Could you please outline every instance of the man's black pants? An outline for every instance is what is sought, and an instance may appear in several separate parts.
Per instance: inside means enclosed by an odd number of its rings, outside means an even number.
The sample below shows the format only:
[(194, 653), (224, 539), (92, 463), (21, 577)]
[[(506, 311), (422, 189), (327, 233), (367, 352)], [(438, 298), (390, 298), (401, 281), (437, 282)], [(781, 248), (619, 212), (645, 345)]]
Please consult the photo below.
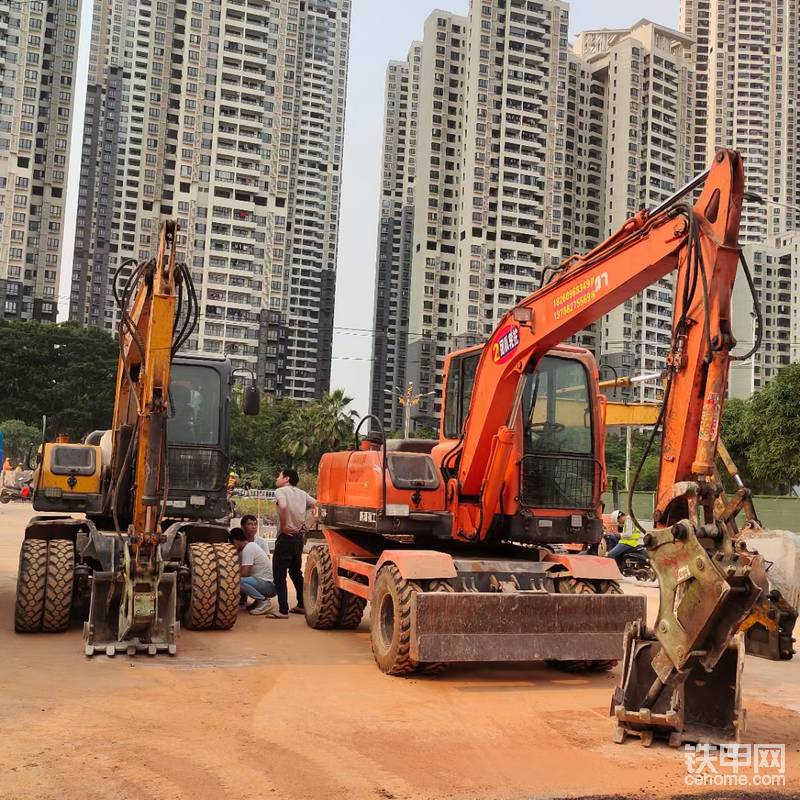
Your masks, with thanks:
[(280, 612), (285, 614), (289, 612), (287, 590), (287, 572), (292, 581), (296, 591), (298, 607), (303, 608), (303, 584), (302, 567), (303, 537), (300, 532), (292, 536), (284, 534), (279, 534), (276, 540), (273, 557), (273, 567), (274, 579)]

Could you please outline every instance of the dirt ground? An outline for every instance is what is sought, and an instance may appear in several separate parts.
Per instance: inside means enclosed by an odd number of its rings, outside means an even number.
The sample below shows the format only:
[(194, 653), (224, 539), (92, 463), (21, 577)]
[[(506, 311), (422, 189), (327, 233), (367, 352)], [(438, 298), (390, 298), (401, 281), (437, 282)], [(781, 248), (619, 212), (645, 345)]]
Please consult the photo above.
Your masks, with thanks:
[[(373, 664), (366, 623), (356, 632), (324, 632), (309, 630), (301, 616), (282, 621), (242, 615), (232, 632), (181, 633), (177, 657), (84, 657), (80, 629), (61, 635), (16, 636), (12, 621), (18, 550), (30, 506), (0, 506), (0, 798), (214, 798), (274, 797), (283, 800), (306, 798), (480, 800), (601, 796), (629, 798), (687, 796), (684, 753), (658, 744), (647, 750), (632, 739), (622, 746), (611, 743), (613, 725), (606, 713), (618, 670), (606, 675), (567, 676), (540, 665), (455, 667), (441, 677), (404, 679), (383, 676)], [(747, 741), (787, 745), (786, 784), (775, 796), (800, 798), (800, 658), (782, 664), (747, 658), (744, 695), (748, 713)], [(754, 796), (765, 798), (769, 793), (753, 789)]]

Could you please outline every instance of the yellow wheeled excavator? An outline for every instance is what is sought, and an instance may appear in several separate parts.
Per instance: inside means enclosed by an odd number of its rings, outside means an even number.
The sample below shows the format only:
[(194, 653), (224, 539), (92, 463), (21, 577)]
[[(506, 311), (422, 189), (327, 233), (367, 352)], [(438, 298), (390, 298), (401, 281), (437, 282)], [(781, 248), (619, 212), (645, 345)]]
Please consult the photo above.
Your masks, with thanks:
[[(122, 261), (114, 277), (114, 293), (119, 309), (119, 355), (112, 429), (93, 433), (83, 443), (45, 442), (38, 453), (33, 502), (35, 510), (56, 513), (30, 519), (21, 549), (15, 608), (15, 631), (22, 633), (66, 631), (75, 616), (84, 618), (85, 653), (175, 653), (180, 622), (193, 629), (227, 629), (235, 624), (239, 601), (239, 566), (235, 548), (228, 543), (226, 519), (230, 510), (225, 486), (229, 468), (230, 412), (234, 372), (228, 360), (178, 355), (197, 323), (199, 303), (187, 265), (176, 262), (176, 221), (163, 223), (156, 257), (144, 262)], [(258, 414), (258, 391), (253, 382), (243, 391), (243, 412)]]

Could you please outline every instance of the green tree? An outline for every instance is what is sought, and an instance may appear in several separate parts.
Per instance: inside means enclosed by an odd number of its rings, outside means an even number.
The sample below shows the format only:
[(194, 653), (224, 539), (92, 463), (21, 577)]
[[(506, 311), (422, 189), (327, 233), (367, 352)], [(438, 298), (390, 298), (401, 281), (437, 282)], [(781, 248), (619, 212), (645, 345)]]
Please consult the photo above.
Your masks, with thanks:
[[(624, 488), (625, 481), (626, 439), (624, 435), (608, 434), (606, 438), (605, 453), (609, 484), (612, 478), (616, 477)], [(654, 442), (640, 472), (636, 485), (636, 491), (654, 491), (657, 486), (659, 454), (659, 438)], [(649, 428), (642, 431), (636, 430), (632, 431), (630, 470), (630, 479), (633, 481), (650, 435)]]
[(320, 455), (325, 452), (338, 450), (352, 442), (356, 423), (358, 419), (358, 413), (353, 409), (347, 408), (352, 402), (352, 398), (345, 396), (343, 389), (338, 389), (326, 394), (318, 401), (312, 403), (309, 409), (309, 417), (312, 423), (313, 431), (320, 448)]
[(613, 434), (607, 434), (605, 445), (605, 454), (606, 466), (610, 485), (612, 477), (616, 477), (622, 486), (624, 483), (626, 444), (625, 437)]
[[(748, 418), (750, 411), (750, 407), (747, 401), (736, 398), (729, 398), (726, 402), (723, 412), (720, 437), (738, 468), (744, 483), (754, 490), (760, 485), (753, 477), (748, 458), (748, 452), (752, 442), (752, 433)], [(727, 480), (727, 472), (722, 469), (721, 474), (726, 481), (728, 490), (737, 491), (732, 481)]]
[(272, 485), (277, 471), (286, 465), (290, 457), (283, 445), (283, 430), (287, 420), (299, 404), (287, 399), (279, 400), (263, 397), (258, 416), (247, 416), (242, 413), (240, 402), (234, 401), (231, 422), (231, 463), (238, 472), (243, 482), (253, 483), (257, 480), (260, 485), (251, 488), (259, 488)]
[(0, 394), (0, 419), (17, 419), (38, 429), (43, 415), (47, 415), (47, 437), (51, 438), (58, 433), (66, 433), (74, 440), (95, 429), (106, 428), (110, 425), (113, 411), (118, 350), (116, 339), (99, 328), (82, 328), (74, 323), (52, 324), (20, 321), (0, 322), (0, 372), (4, 387)]
[(3, 447), (6, 457), (10, 458), (12, 464), (22, 463), (27, 467), (29, 461), (41, 442), (41, 431), (17, 419), (11, 419), (0, 423), (0, 430), (3, 435)]
[(742, 424), (742, 435), (747, 444), (745, 453), (747, 467), (756, 481), (785, 493), (800, 482), (800, 363), (793, 363), (781, 370), (770, 384), (749, 399)]
[(355, 426), (358, 416), (356, 411), (347, 407), (353, 402), (340, 388), (325, 395), (319, 400), (295, 407), (283, 427), (282, 443), (294, 466), (304, 465), (315, 472), (321, 456), (326, 452), (344, 449), (353, 441)]
[(291, 411), (281, 427), (282, 446), (288, 457), (287, 464), (292, 465), (299, 465), (307, 460), (313, 444), (313, 435), (310, 427), (311, 423), (308, 407), (298, 404)]

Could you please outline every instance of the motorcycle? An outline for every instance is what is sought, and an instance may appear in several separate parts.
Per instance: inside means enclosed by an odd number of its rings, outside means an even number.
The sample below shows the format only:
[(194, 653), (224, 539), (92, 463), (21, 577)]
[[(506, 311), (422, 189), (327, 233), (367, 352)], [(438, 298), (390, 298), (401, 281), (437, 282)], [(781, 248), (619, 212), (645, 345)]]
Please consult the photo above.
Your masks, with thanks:
[[(650, 563), (646, 550), (642, 544), (634, 549), (627, 552), (616, 558), (620, 571), (625, 577), (633, 577), (637, 580), (655, 582), (657, 578), (656, 574)], [(598, 555), (607, 557), (612, 548), (618, 544), (620, 537), (620, 533), (605, 532), (602, 540), (598, 546)]]
[(0, 489), (0, 503), (7, 504), (12, 501), (17, 502), (30, 502), (32, 499), (32, 479), (24, 481), (21, 481), (18, 485), (4, 486)]

